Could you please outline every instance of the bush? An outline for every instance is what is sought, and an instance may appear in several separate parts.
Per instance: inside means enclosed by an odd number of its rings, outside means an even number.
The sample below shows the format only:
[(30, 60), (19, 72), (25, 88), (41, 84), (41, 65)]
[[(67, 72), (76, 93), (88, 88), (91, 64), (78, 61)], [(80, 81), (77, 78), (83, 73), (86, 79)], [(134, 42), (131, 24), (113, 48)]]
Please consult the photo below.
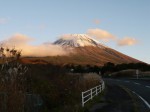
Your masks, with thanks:
[(60, 66), (57, 66), (49, 64), (45, 65), (39, 65), (27, 65), (30, 69), (27, 74), (31, 74), (31, 79), (30, 83), (31, 87), (29, 91), (33, 93), (34, 94), (40, 94), (43, 100), (45, 106), (44, 108), (49, 111), (55, 111), (66, 112), (66, 110), (67, 108), (69, 112), (73, 112), (75, 110), (80, 108), (81, 104), (81, 92), (93, 87), (99, 84), (100, 82), (100, 78), (98, 78), (99, 76), (95, 74), (80, 74), (70, 73), (68, 74), (65, 69)]

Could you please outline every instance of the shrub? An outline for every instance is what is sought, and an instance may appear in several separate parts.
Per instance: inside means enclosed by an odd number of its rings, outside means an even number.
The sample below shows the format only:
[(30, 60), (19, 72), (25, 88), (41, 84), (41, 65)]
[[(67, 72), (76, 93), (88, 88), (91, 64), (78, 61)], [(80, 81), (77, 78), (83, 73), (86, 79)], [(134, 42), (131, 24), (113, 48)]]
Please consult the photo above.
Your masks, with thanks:
[(28, 69), (27, 67), (22, 65), (23, 64), (18, 63), (18, 61), (21, 55), (21, 51), (19, 51), (14, 48), (10, 49), (8, 48), (0, 47), (0, 51), (1, 61), (2, 62), (0, 72), (0, 92), (5, 94), (2, 94), (5, 96), (4, 100), (0, 102), (6, 103), (3, 105), (5, 106), (0, 108), (4, 110), (7, 110), (9, 112), (13, 112), (22, 111), (24, 103), (24, 95), (26, 91), (26, 73)]

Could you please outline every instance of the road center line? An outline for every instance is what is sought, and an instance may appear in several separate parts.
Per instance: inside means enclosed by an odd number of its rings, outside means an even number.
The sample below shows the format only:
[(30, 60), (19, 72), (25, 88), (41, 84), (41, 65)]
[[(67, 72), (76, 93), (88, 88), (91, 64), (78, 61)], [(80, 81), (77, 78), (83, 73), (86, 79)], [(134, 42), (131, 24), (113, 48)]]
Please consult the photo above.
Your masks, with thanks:
[(138, 83), (134, 82), (134, 84), (140, 85), (142, 84)]
[(150, 86), (146, 86), (144, 87), (150, 88)]
[(137, 92), (131, 91), (135, 94), (144, 102), (146, 106), (150, 109), (150, 105), (146, 100), (136, 93)]

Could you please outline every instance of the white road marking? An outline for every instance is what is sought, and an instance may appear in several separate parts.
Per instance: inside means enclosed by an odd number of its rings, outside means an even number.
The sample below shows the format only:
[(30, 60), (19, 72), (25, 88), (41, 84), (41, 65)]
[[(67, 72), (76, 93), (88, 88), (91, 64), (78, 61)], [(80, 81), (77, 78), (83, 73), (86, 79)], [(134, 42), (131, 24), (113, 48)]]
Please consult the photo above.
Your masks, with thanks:
[(150, 109), (150, 105), (146, 100), (136, 93), (137, 92), (131, 91), (135, 94), (144, 102), (146, 106)]
[(150, 88), (150, 86), (146, 86), (144, 87)]
[(142, 84), (138, 83), (134, 82), (134, 84), (140, 85)]

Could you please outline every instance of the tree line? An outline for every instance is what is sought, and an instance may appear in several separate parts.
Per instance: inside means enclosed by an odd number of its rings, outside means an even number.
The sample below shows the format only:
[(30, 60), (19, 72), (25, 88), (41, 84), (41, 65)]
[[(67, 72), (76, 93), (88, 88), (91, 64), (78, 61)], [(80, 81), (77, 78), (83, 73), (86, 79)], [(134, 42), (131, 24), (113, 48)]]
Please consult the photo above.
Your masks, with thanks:
[(109, 62), (105, 64), (103, 65), (105, 66), (99, 66), (93, 65), (95, 66), (88, 65), (84, 66), (80, 65), (69, 64), (64, 66), (66, 70), (67, 68), (68, 72), (79, 73), (91, 73), (89, 72), (104, 74), (108, 72), (110, 73), (119, 71), (123, 70), (132, 69), (137, 69), (141, 71), (150, 71), (150, 65), (145, 63), (128, 63), (116, 64)]

